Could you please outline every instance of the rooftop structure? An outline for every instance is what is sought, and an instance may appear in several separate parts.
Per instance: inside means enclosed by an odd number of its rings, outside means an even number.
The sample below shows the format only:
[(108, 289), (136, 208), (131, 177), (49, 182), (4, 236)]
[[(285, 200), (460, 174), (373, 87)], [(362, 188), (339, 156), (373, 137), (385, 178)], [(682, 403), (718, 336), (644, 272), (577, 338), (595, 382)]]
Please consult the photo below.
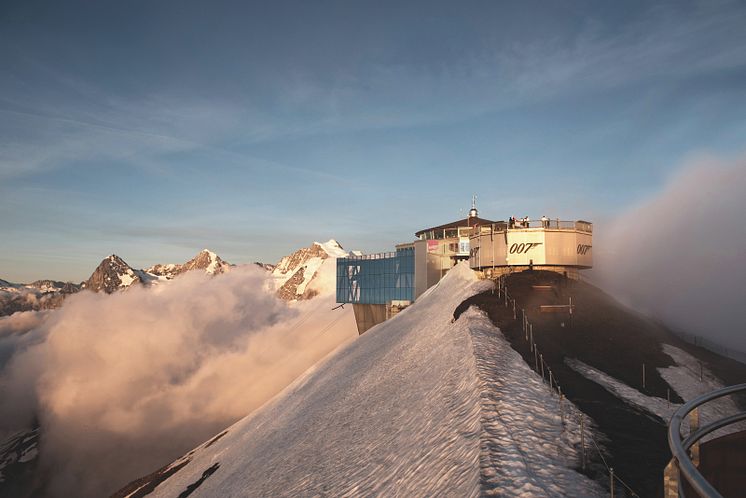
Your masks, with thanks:
[(543, 219), (534, 222), (494, 221), (478, 217), (475, 196), (467, 217), (448, 223), (417, 231), (415, 241), (397, 245), (396, 251), (369, 255), (354, 255), (337, 259), (337, 302), (353, 304), (360, 333), (385, 320), (414, 301), (429, 288), (437, 283), (459, 261), (468, 260), (471, 268), (482, 272), (487, 278), (518, 269), (540, 268), (558, 271), (576, 278), (578, 270), (592, 267), (592, 224), (584, 221), (566, 221)]
[(470, 266), (476, 270), (485, 271), (489, 277), (493, 273), (504, 273), (522, 267), (544, 269), (565, 272), (570, 276), (576, 277), (579, 270), (593, 267), (592, 240), (593, 224), (584, 220), (571, 221), (562, 221), (558, 219), (541, 218), (541, 220), (526, 222), (504, 222), (482, 225), (474, 229), (470, 237)]

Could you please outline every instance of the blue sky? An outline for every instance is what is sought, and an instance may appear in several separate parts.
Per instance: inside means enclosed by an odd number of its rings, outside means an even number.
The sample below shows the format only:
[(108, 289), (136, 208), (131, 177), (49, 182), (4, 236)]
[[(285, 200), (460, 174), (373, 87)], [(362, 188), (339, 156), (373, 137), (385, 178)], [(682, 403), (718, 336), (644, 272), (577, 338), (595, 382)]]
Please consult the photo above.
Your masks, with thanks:
[(389, 250), (394, 243), (412, 239), (414, 230), (459, 218), (476, 192), (481, 216), (497, 219), (523, 215), (604, 220), (655, 194), (693, 154), (735, 156), (746, 151), (746, 8), (742, 2), (406, 2), (185, 2), (181, 1), (5, 2), (0, 7), (0, 277), (17, 282), (45, 278), (83, 280), (109, 253), (117, 253), (135, 267), (185, 260), (207, 246), (231, 262), (273, 261), (296, 248), (333, 237), (349, 249)]

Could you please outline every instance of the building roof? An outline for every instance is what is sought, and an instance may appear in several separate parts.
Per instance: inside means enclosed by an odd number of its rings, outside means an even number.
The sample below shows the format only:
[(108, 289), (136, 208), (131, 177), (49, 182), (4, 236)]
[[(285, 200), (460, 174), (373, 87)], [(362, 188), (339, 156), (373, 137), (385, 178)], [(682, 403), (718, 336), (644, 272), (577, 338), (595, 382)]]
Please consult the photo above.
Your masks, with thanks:
[(463, 218), (446, 224), (420, 230), (415, 233), (416, 238), (417, 237), (426, 232), (433, 230), (441, 230), (453, 228), (466, 227), (477, 225), (489, 225), (498, 222), (478, 217), (471, 217), (467, 218)]

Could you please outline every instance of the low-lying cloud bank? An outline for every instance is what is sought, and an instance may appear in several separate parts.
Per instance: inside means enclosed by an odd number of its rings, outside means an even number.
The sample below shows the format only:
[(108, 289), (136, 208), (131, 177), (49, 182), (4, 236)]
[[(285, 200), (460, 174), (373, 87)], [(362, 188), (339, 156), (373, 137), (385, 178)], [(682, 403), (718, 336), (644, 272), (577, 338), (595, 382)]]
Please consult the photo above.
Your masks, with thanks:
[(659, 194), (625, 213), (606, 227), (599, 225), (594, 246), (597, 250), (593, 277), (604, 288), (634, 306), (683, 331), (703, 336), (724, 346), (744, 352), (746, 348), (746, 316), (742, 311), (746, 296), (746, 156), (731, 160), (722, 160), (715, 158), (700, 158), (689, 162), (666, 186)]
[(36, 337), (35, 341), (19, 347), (0, 376), (0, 431), (24, 427), (37, 415), (43, 430), (40, 464), (52, 477), (52, 493), (59, 496), (100, 496), (113, 492), (128, 481), (162, 466), (264, 403), (336, 346), (356, 335), (353, 316), (346, 310), (330, 311), (335, 297), (325, 296), (290, 307), (267, 291), (267, 273), (249, 266), (212, 278), (195, 271), (156, 288), (137, 288), (111, 295), (83, 292), (69, 298), (64, 307), (43, 317), (24, 315), (0, 325), (0, 337), (17, 340), (21, 336)]

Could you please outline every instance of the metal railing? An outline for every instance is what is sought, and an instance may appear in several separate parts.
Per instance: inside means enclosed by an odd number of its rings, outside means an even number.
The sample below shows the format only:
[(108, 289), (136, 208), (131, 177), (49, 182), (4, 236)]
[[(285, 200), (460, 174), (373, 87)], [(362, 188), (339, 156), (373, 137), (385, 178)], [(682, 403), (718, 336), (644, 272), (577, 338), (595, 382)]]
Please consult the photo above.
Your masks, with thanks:
[(483, 225), (478, 227), (472, 232), (472, 236), (477, 234), (495, 232), (503, 232), (507, 229), (513, 230), (516, 229), (533, 229), (537, 228), (541, 229), (564, 230), (575, 230), (589, 233), (593, 233), (593, 224), (589, 222), (580, 220), (574, 221), (565, 221), (557, 219), (553, 219), (543, 220), (539, 219), (526, 222), (517, 219), (514, 225), (504, 222), (496, 223), (489, 225)]
[[(693, 427), (693, 431), (684, 439), (681, 434), (681, 424), (690, 414), (695, 413), (699, 407), (716, 399), (742, 391), (746, 391), (746, 383), (717, 390), (698, 397), (684, 404), (674, 414), (669, 424), (668, 439), (673, 458), (672, 463), (677, 467), (679, 472), (700, 497), (713, 498), (722, 498), (721, 494), (710, 484), (698, 470), (688, 452), (694, 446), (705, 436), (717, 430), (746, 419), (746, 410), (717, 420), (701, 427)], [(679, 479), (678, 486), (678, 496), (683, 497), (683, 481)]]

